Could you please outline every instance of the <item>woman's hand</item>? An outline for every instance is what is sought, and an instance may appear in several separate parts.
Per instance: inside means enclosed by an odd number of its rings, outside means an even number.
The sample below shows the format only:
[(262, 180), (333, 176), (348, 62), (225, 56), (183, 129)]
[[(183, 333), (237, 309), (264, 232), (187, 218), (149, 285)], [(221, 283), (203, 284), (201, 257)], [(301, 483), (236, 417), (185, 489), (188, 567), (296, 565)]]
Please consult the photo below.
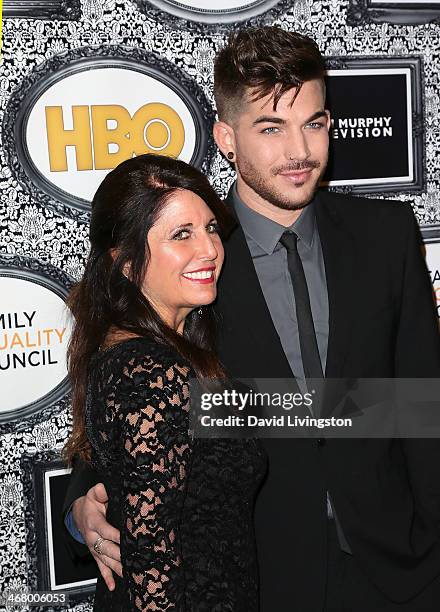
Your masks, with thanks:
[[(72, 507), (74, 522), (84, 538), (91, 553), (95, 559), (101, 574), (106, 583), (109, 590), (113, 590), (115, 586), (113, 575), (113, 571), (122, 577), (122, 567), (120, 557), (120, 532), (106, 521), (106, 515), (108, 500), (106, 489), (101, 482), (88, 490), (86, 495), (75, 500)], [(103, 538), (100, 547), (102, 553), (98, 554), (94, 549), (94, 545), (99, 537)]]

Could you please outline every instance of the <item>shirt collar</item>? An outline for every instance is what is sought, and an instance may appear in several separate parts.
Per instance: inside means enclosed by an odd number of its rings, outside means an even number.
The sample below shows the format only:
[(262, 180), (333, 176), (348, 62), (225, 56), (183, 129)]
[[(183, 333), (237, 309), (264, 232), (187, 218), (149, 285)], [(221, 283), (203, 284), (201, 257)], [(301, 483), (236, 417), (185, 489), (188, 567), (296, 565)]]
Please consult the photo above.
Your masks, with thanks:
[(312, 248), (316, 221), (314, 208), (316, 195), (313, 199), (302, 211), (297, 220), (289, 227), (281, 225), (248, 207), (241, 199), (238, 194), (236, 183), (232, 187), (230, 193), (232, 204), (242, 227), (246, 235), (251, 238), (268, 254), (272, 254), (276, 247), (282, 235), (285, 231), (292, 230), (296, 233), (299, 239), (308, 248)]

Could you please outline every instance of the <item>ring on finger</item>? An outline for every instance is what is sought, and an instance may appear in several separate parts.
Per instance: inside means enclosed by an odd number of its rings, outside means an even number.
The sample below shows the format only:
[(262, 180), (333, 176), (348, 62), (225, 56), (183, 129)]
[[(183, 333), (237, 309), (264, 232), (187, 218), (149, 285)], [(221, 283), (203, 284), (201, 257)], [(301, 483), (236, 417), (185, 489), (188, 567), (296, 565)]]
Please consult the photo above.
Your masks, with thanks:
[(105, 539), (100, 536), (99, 536), (95, 542), (93, 546), (94, 549), (97, 554), (103, 554), (103, 552), (101, 549), (101, 545), (102, 543)]

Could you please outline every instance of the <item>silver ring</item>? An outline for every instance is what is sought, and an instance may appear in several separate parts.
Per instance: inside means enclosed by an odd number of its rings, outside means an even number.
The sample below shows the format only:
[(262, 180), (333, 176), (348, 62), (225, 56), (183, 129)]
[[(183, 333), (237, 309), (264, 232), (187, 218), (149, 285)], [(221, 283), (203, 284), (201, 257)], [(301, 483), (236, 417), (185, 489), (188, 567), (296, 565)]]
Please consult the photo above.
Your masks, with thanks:
[(102, 543), (105, 539), (100, 536), (99, 536), (93, 546), (94, 549), (96, 553), (101, 555), (103, 553), (101, 549), (101, 545)]

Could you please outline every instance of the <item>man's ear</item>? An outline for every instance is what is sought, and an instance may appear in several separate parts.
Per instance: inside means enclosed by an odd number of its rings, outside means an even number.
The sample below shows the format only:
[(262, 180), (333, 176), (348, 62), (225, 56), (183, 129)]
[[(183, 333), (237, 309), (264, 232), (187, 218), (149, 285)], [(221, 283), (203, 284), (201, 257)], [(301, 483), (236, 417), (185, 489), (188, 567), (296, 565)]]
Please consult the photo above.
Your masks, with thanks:
[(214, 124), (213, 129), (213, 136), (216, 143), (218, 147), (225, 157), (230, 161), (234, 161), (236, 157), (236, 146), (234, 129), (228, 124), (222, 121), (219, 121)]
[(331, 127), (331, 115), (329, 110), (327, 109), (325, 109), (326, 117), (326, 122), (327, 130), (329, 131)]

